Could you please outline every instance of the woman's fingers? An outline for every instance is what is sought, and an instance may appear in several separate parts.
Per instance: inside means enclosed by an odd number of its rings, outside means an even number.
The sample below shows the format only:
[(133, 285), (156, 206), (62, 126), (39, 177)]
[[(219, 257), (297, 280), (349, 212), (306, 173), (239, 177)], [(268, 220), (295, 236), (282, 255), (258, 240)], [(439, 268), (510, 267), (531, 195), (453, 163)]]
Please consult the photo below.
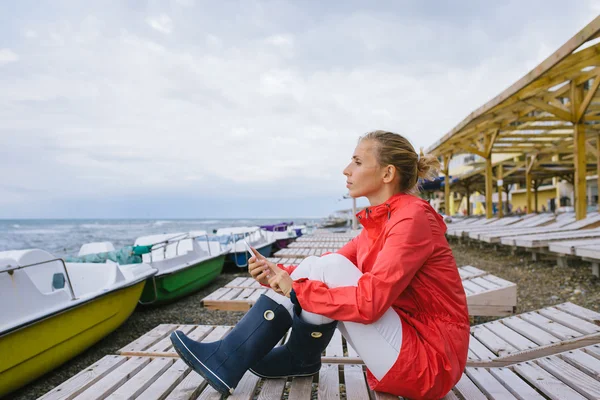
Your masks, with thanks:
[(266, 258), (261, 254), (253, 247), (250, 247), (254, 255), (252, 256), (255, 258), (259, 260), (265, 260)]

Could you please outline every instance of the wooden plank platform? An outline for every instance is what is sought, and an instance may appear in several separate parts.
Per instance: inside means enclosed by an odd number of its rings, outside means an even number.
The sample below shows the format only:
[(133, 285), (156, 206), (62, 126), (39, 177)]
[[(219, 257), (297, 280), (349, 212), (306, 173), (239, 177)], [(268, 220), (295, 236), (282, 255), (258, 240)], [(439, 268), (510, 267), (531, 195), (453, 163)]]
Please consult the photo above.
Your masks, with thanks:
[(316, 239), (312, 241), (296, 241), (289, 244), (287, 248), (334, 248), (338, 249), (344, 246), (348, 241), (337, 241), (328, 240), (318, 241)]
[[(504, 316), (514, 314), (517, 300), (517, 289), (515, 284), (490, 274), (471, 266), (467, 266), (459, 269), (463, 282), (469, 308), (470, 315), (479, 316)], [(201, 300), (201, 304), (208, 309), (235, 311), (246, 311), (257, 301), (261, 294), (265, 293), (268, 289), (261, 286), (251, 278), (236, 278), (223, 287), (218, 289)], [(283, 263), (286, 259), (272, 259), (277, 263)]]
[(584, 308), (572, 303), (568, 302), (549, 307), (505, 318), (471, 327), (471, 335), (469, 347), (469, 365), (492, 367), (504, 366), (589, 345), (600, 343), (600, 313)]
[[(558, 305), (478, 325), (471, 327), (471, 333), (468, 358), (468, 365), (475, 367), (500, 367), (586, 346), (600, 343), (600, 313), (569, 303), (563, 303)], [(177, 357), (167, 336), (173, 331), (179, 329), (197, 340), (207, 337), (209, 338), (226, 333), (231, 328), (219, 326), (173, 325), (166, 324), (159, 326), (120, 350), (118, 354), (132, 356)], [(323, 362), (342, 364), (361, 364), (362, 360), (337, 331), (330, 345), (341, 350), (333, 355), (323, 357)]]
[(305, 258), (311, 256), (320, 256), (328, 252), (335, 252), (344, 245), (336, 246), (314, 248), (285, 248), (274, 253), (274, 257), (287, 258)]
[(569, 240), (563, 241), (551, 242), (548, 247), (549, 251), (560, 254), (575, 256), (577, 248), (584, 247), (600, 248), (600, 239), (584, 239), (580, 240)]
[[(488, 368), (480, 367), (467, 367), (460, 381), (443, 399), (464, 399), (468, 400), (491, 399), (600, 399), (600, 345), (592, 345), (583, 348), (572, 350), (503, 367)], [(209, 386), (201, 376), (192, 371), (177, 357), (146, 354), (138, 355), (122, 352), (122, 354), (106, 356), (40, 398), (44, 400), (65, 399), (221, 399), (220, 395)], [(265, 380), (246, 372), (230, 399), (245, 399), (278, 400), (283, 398), (300, 400), (319, 399), (332, 399), (361, 400), (366, 399), (391, 400), (400, 398), (389, 394), (373, 392), (369, 389), (365, 375), (365, 367), (360, 363), (324, 363), (318, 375), (312, 377)], [(172, 325), (161, 325), (123, 349), (155, 347), (168, 338)], [(206, 327), (196, 326), (189, 331), (197, 340), (216, 341), (226, 333), (226, 327), (214, 327), (210, 332)], [(353, 352), (351, 348), (344, 349), (335, 338), (325, 351), (325, 357), (333, 358), (345, 352)], [(145, 340), (151, 332), (152, 340)]]
[(581, 229), (583, 230), (535, 234), (505, 237), (501, 239), (501, 244), (513, 245), (518, 247), (531, 248), (535, 248), (535, 249), (548, 247), (550, 243), (554, 241), (569, 240), (588, 238), (600, 238), (600, 229)]

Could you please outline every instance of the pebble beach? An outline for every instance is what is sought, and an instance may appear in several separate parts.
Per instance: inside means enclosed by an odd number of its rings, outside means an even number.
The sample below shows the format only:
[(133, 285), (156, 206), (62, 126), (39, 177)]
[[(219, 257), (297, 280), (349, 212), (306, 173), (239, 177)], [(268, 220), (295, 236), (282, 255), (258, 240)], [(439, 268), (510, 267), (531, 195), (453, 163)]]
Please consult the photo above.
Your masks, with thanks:
[[(517, 314), (568, 301), (593, 310), (600, 311), (600, 279), (592, 275), (590, 265), (586, 263), (572, 261), (568, 267), (558, 267), (554, 260), (544, 260), (533, 262), (530, 253), (518, 252), (513, 255), (508, 248), (488, 246), (480, 247), (479, 243), (475, 244), (461, 243), (450, 241), (458, 266), (472, 265), (505, 279), (517, 283), (518, 293)], [(121, 348), (162, 323), (184, 324), (233, 325), (243, 316), (243, 312), (232, 312), (208, 310), (200, 307), (200, 300), (238, 276), (246, 276), (245, 272), (227, 271), (202, 290), (176, 302), (159, 307), (149, 308), (138, 307), (127, 321), (114, 332), (80, 355), (57, 369), (9, 396), (10, 399), (34, 399), (44, 394), (106, 355), (115, 354)], [(473, 323), (486, 322), (497, 318), (474, 317)]]

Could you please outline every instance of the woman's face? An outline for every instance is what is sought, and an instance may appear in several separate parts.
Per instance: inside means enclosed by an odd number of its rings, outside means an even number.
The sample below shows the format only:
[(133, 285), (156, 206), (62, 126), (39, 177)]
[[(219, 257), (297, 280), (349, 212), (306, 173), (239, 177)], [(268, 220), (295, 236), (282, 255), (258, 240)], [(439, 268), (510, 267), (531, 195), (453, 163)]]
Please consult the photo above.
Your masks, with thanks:
[(369, 197), (378, 195), (384, 187), (384, 178), (386, 174), (386, 168), (379, 165), (376, 156), (376, 144), (371, 140), (361, 140), (357, 146), (352, 157), (350, 164), (344, 169), (343, 173), (347, 178), (347, 187), (349, 191), (349, 195), (354, 198), (363, 197), (361, 196)]

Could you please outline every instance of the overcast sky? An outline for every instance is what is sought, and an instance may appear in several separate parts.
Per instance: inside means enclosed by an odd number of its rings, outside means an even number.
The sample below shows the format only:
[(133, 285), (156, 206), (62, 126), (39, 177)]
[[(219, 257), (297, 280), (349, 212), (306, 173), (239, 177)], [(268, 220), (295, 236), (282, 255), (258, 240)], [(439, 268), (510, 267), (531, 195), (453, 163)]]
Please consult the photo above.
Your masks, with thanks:
[(361, 134), (376, 128), (404, 134), (417, 147), (428, 147), (474, 110), (528, 72), (600, 13), (598, 0), (438, 1), (210, 1), (188, 0), (157, 1), (1, 0), (0, 5), (0, 218), (208, 217), (324, 216), (337, 209), (350, 207), (350, 200), (338, 201), (346, 191), (343, 171)]

